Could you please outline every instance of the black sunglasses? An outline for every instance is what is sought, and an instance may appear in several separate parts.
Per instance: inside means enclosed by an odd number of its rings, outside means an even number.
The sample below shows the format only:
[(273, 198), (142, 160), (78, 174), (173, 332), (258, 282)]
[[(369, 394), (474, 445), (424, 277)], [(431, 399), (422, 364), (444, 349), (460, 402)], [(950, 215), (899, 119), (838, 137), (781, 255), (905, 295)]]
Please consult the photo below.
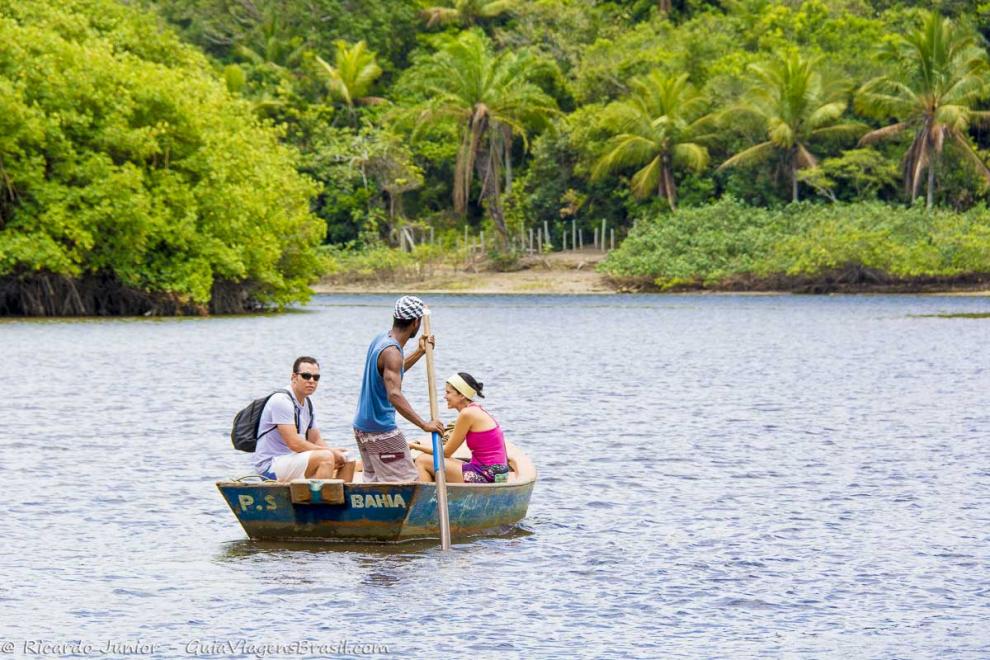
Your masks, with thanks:
[(315, 374), (307, 372), (296, 372), (301, 378), (307, 381), (311, 379), (318, 382), (321, 378), (320, 374)]

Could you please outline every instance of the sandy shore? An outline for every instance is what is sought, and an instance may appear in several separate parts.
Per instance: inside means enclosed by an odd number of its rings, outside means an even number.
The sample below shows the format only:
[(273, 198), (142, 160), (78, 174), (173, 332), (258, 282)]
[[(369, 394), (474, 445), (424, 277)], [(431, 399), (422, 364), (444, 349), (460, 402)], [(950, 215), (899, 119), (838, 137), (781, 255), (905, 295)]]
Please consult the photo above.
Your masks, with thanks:
[[(538, 257), (525, 257), (519, 264), (519, 269), (511, 272), (498, 272), (483, 264), (461, 268), (446, 266), (435, 267), (431, 275), (423, 278), (406, 278), (386, 281), (325, 278), (312, 288), (317, 293), (400, 293), (405, 292), (471, 294), (540, 294), (563, 295), (605, 295), (651, 289), (647, 286), (623, 285), (594, 270), (604, 256), (601, 252), (589, 250), (558, 252)], [(921, 295), (990, 296), (986, 278), (965, 282), (934, 282), (871, 284), (833, 282), (816, 288), (814, 282), (798, 287), (779, 282), (780, 289), (769, 286), (730, 286), (720, 289), (688, 289), (670, 293), (682, 293), (718, 295), (780, 295), (790, 293), (822, 293), (878, 294), (895, 293)]]
[(595, 267), (604, 256), (601, 252), (586, 250), (553, 253), (542, 257), (526, 257), (520, 263), (520, 270), (505, 272), (483, 270), (481, 266), (464, 270), (447, 267), (437, 267), (431, 276), (423, 279), (406, 279), (399, 281), (349, 281), (326, 278), (312, 288), (316, 293), (392, 293), (410, 291), (425, 293), (514, 294), (613, 294), (620, 291), (607, 277), (595, 271)]

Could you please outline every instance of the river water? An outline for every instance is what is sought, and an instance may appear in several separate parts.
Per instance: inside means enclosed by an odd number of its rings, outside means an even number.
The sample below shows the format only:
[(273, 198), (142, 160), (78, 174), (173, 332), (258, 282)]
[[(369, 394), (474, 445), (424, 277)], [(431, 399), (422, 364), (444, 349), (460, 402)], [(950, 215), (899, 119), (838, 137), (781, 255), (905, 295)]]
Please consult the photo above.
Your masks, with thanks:
[[(528, 451), (541, 472), (526, 520), (510, 533), (458, 543), (445, 555), (431, 544), (384, 547), (300, 545), (249, 542), (213, 484), (217, 479), (250, 473), (249, 456), (232, 450), (227, 436), (232, 413), (256, 396), (287, 383), (294, 356), (317, 355), (325, 375), (314, 401), (324, 436), (352, 448), (350, 428), (367, 343), (389, 321), (391, 296), (317, 296), (306, 308), (279, 315), (198, 319), (0, 321), (0, 447), (5, 502), (0, 520), (0, 640), (21, 655), (40, 650), (83, 654), (111, 643), (109, 656), (150, 649), (158, 656), (262, 654), (273, 645), (347, 643), (350, 655), (380, 644), (396, 656), (753, 657), (990, 657), (990, 318), (936, 316), (990, 312), (990, 299), (953, 297), (637, 296), (591, 297), (432, 296), (438, 372), (469, 371), (485, 383), (486, 403), (513, 441)], [(428, 409), (424, 368), (418, 364), (406, 377), (405, 391), (420, 412)]]

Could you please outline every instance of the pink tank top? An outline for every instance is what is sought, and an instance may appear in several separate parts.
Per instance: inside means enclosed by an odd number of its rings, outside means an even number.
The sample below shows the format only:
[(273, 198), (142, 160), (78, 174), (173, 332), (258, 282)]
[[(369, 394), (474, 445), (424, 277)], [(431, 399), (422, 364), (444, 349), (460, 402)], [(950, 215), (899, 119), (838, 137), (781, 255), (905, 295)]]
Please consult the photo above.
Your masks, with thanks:
[[(496, 425), (493, 429), (480, 432), (474, 432), (470, 431), (466, 434), (465, 439), (472, 456), (471, 463), (477, 465), (486, 466), (498, 464), (507, 464), (507, 458), (505, 448), (503, 432), (497, 421), (492, 418)], [(477, 406), (483, 410), (477, 403), (473, 403), (469, 406)]]

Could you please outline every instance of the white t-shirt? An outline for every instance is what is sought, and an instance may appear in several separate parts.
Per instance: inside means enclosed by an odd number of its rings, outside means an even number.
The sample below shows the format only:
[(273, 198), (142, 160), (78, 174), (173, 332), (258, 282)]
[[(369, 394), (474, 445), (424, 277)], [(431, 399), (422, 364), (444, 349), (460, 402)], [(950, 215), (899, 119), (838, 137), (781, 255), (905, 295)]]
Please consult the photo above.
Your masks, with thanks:
[[(259, 474), (269, 472), (272, 458), (279, 455), (294, 453), (285, 442), (276, 426), (280, 424), (295, 425), (300, 435), (305, 438), (311, 419), (310, 409), (307, 403), (300, 404), (296, 398), (284, 392), (278, 392), (271, 396), (262, 411), (259, 427), (259, 437), (255, 453), (255, 467)], [(318, 428), (314, 419), (312, 428)]]

